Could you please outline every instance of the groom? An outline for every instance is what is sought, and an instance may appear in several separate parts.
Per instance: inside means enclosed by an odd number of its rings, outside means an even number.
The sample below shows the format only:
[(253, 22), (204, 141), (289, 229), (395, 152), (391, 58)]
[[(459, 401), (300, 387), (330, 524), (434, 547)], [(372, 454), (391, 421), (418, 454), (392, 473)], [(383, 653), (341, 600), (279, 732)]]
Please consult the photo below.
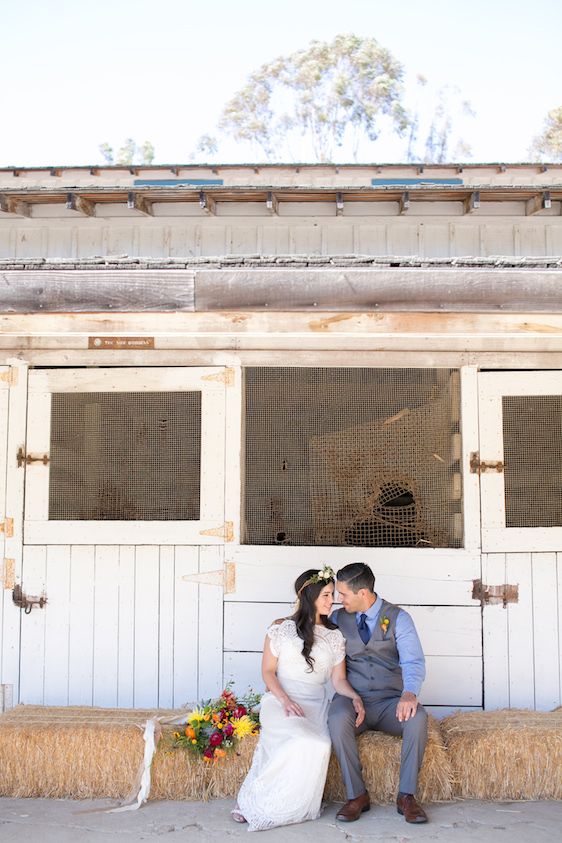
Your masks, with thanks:
[(419, 639), (410, 615), (398, 607), (385, 601), (374, 592), (374, 575), (368, 565), (353, 562), (337, 572), (337, 587), (342, 607), (329, 618), (336, 623), (346, 640), (347, 679), (363, 700), (366, 716), (360, 728), (355, 727), (356, 714), (350, 699), (336, 694), (331, 704), (328, 720), (333, 747), (340, 765), (348, 800), (336, 816), (338, 820), (349, 822), (357, 820), (363, 812), (370, 809), (370, 800), (362, 776), (356, 741), (356, 736), (369, 729), (402, 736), (400, 778), (397, 809), (410, 824), (427, 822), (427, 816), (415, 798), (417, 779), (427, 740), (427, 714), (417, 700), (425, 672), (425, 660)]

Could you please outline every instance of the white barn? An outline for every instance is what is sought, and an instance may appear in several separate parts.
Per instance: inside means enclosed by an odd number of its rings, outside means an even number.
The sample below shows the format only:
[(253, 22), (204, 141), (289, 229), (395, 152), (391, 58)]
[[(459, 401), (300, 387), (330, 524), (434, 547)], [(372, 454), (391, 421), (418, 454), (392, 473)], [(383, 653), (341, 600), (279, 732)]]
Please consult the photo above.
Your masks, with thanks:
[(267, 622), (290, 611), (293, 579), (307, 567), (361, 560), (373, 565), (381, 595), (408, 608), (415, 619), (426, 651), (428, 672), (421, 699), (434, 713), (503, 706), (548, 710), (561, 704), (562, 598), (562, 165), (418, 165), (97, 167), (0, 169), (0, 555), (2, 575), (0, 678), (6, 702), (167, 708), (217, 693), (229, 679), (259, 687), (259, 656)]

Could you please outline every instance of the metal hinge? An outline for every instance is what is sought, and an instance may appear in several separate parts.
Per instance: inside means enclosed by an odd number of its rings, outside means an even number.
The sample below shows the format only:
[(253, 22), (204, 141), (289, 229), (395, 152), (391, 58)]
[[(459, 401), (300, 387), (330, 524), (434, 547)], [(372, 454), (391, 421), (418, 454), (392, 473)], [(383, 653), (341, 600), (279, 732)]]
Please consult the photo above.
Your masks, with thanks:
[(181, 580), (194, 583), (223, 587), (225, 594), (230, 594), (235, 592), (236, 582), (236, 567), (235, 563), (227, 563), (224, 568), (207, 572), (184, 575)]
[(482, 606), (489, 605), (502, 604), (505, 609), (508, 603), (518, 603), (519, 595), (519, 584), (486, 585), (479, 579), (475, 579), (473, 583), (472, 599), (480, 601)]
[(227, 542), (233, 541), (234, 537), (234, 526), (232, 521), (227, 521), (222, 525), (215, 528), (210, 528), (205, 530), (201, 530), (199, 534), (203, 536), (210, 536), (222, 538)]
[(3, 589), (13, 589), (15, 585), (15, 560), (11, 558), (4, 558), (0, 578), (3, 584)]
[(0, 381), (4, 381), (11, 387), (16, 386), (18, 382), (18, 367), (9, 367), (8, 371), (0, 373)]
[(26, 454), (22, 446), (19, 447), (17, 454), (17, 465), (20, 469), (24, 464), (28, 465), (34, 462), (40, 462), (44, 465), (48, 465), (49, 461), (49, 457), (46, 453), (41, 456), (35, 456), (30, 454)]
[(4, 533), (5, 537), (9, 538), (13, 537), (14, 533), (14, 518), (7, 518), (2, 522), (0, 522), (0, 533)]
[(223, 383), (226, 387), (230, 387), (234, 385), (235, 379), (235, 368), (225, 367), (223, 371), (215, 374), (202, 376), (202, 380), (207, 381)]
[(502, 461), (490, 461), (480, 460), (479, 452), (472, 452), (470, 460), (470, 472), (478, 474), (484, 473), (488, 471), (494, 471), (498, 473), (502, 473), (506, 464)]

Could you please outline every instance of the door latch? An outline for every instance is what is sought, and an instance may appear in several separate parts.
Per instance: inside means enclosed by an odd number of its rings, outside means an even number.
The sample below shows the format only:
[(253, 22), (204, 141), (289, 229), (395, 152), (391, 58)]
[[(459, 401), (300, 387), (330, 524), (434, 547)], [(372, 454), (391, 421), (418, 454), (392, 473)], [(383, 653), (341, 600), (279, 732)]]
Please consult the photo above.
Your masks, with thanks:
[(49, 457), (46, 453), (41, 456), (37, 456), (25, 453), (24, 449), (20, 446), (17, 453), (17, 464), (20, 469), (24, 464), (28, 465), (34, 462), (40, 462), (44, 465), (48, 465), (49, 461)]

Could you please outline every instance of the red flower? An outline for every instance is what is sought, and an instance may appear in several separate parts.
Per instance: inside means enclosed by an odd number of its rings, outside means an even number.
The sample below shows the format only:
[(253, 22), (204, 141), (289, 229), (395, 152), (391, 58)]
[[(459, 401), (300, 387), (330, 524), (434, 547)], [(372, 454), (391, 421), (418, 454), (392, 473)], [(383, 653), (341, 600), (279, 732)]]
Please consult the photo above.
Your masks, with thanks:
[(223, 734), (219, 731), (215, 731), (210, 735), (209, 742), (210, 746), (213, 747), (219, 746), (223, 741)]
[(214, 755), (214, 751), (211, 747), (208, 747), (204, 750), (203, 754), (203, 758), (210, 759), (212, 759)]
[(228, 723), (224, 726), (223, 733), (225, 737), (229, 737), (233, 734), (234, 730), (234, 728), (231, 723)]
[(247, 710), (245, 706), (241, 705), (239, 705), (234, 709), (233, 714), (233, 716), (237, 719), (241, 718), (242, 717), (247, 714)]

